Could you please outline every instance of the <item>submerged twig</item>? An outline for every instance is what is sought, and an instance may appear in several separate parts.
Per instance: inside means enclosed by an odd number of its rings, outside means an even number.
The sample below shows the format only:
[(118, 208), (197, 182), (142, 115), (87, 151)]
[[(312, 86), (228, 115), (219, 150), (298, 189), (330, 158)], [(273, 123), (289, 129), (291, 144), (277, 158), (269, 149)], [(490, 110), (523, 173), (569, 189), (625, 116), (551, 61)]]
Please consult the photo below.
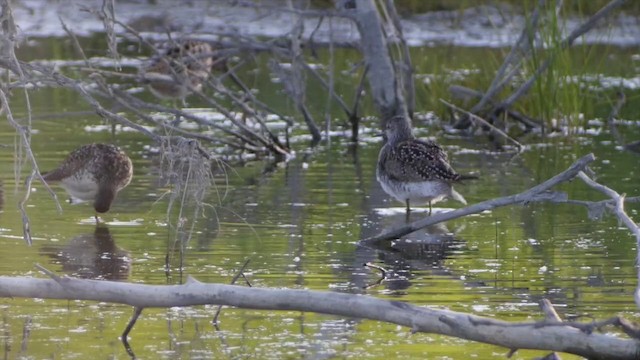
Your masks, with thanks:
[(142, 312), (145, 307), (134, 307), (134, 312), (131, 318), (121, 336), (121, 340), (128, 354), (135, 360), (135, 355), (127, 339), (128, 335), (137, 321)]
[[(246, 278), (244, 274), (244, 269), (246, 268), (250, 261), (250, 259), (247, 259), (232, 279), (230, 283), (232, 286), (241, 276), (246, 279), (245, 280), (249, 287), (251, 287), (251, 285)], [(219, 330), (219, 324), (218, 319), (222, 309), (223, 305), (219, 305), (213, 318), (212, 322), (218, 331)]]
[(374, 282), (363, 287), (365, 289), (369, 289), (376, 286), (380, 284), (386, 279), (387, 279), (387, 275), (388, 271), (382, 267), (378, 265), (374, 264), (370, 262), (368, 262), (363, 265), (366, 267), (372, 268), (378, 270), (381, 274), (379, 279)]

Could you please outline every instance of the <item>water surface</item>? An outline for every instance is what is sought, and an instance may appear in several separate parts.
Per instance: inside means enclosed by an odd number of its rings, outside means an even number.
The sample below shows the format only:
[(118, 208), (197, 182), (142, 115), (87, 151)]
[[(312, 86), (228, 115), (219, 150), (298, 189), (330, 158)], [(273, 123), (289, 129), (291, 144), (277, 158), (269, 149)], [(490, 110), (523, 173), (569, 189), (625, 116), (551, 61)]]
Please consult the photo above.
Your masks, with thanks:
[[(33, 265), (40, 264), (55, 273), (157, 285), (182, 283), (188, 274), (203, 282), (228, 283), (245, 261), (250, 260), (245, 273), (252, 286), (349, 292), (514, 321), (534, 321), (542, 318), (537, 302), (544, 297), (553, 301), (562, 316), (603, 319), (617, 314), (638, 321), (634, 300), (636, 243), (626, 230), (610, 214), (600, 221), (589, 220), (586, 208), (562, 204), (535, 204), (507, 207), (430, 227), (399, 240), (361, 247), (358, 241), (404, 222), (403, 206), (389, 198), (375, 181), (375, 165), (381, 141), (369, 138), (356, 146), (338, 135), (310, 150), (304, 142), (296, 143), (297, 157), (279, 165), (269, 159), (214, 168), (215, 186), (209, 193), (204, 216), (196, 219), (186, 210), (185, 221), (197, 221), (181, 260), (176, 248), (175, 209), (167, 216), (169, 186), (160, 181), (159, 156), (149, 151), (150, 140), (134, 132), (95, 131), (105, 125), (75, 94), (64, 90), (44, 88), (30, 93), (34, 111), (32, 147), (41, 169), (52, 169), (71, 149), (89, 142), (112, 142), (122, 147), (133, 159), (135, 169), (133, 183), (122, 191), (98, 228), (92, 220), (94, 210), (87, 204), (69, 205), (61, 188), (54, 186), (64, 212), (59, 213), (49, 193), (37, 182), (27, 205), (35, 243), (29, 248), (22, 239), (22, 224), (16, 205), (22, 195), (22, 182), (16, 184), (14, 173), (14, 131), (6, 122), (0, 123), (0, 152), (4, 211), (0, 214), (0, 275), (45, 277)], [(145, 310), (130, 336), (131, 346), (139, 358), (257, 358), (261, 359), (334, 358), (425, 358), (434, 359), (503, 358), (507, 349), (431, 334), (410, 334), (410, 329), (378, 322), (298, 312), (277, 312), (224, 308), (219, 331), (210, 324), (216, 307), (200, 307)], [(435, 138), (445, 147), (456, 170), (481, 176), (457, 188), (470, 203), (518, 193), (564, 170), (579, 157), (593, 151), (598, 159), (592, 167), (601, 182), (628, 196), (640, 196), (637, 179), (638, 155), (621, 150), (603, 125), (596, 123), (580, 134), (547, 138), (529, 137), (527, 150), (517, 157), (493, 150), (486, 138), (444, 134), (442, 124), (419, 119), (415, 124), (421, 136)], [(28, 299), (3, 299), (2, 306), (3, 349), (7, 357), (49, 358), (128, 357), (118, 338), (133, 312), (129, 306), (93, 302)], [(429, 49), (435, 69), (447, 55), (462, 60), (446, 65), (451, 74), (465, 74), (479, 54), (491, 52), (497, 59), (502, 53), (484, 49), (454, 49), (446, 47)], [(559, 187), (573, 199), (599, 200), (603, 197), (577, 180)], [(621, 127), (629, 141), (640, 137), (633, 105), (624, 114), (631, 121)], [(260, 94), (282, 98), (264, 73), (255, 79)], [(392, 270), (393, 277), (375, 286), (379, 273), (363, 266), (367, 261)], [(518, 351), (513, 358), (525, 359), (544, 355), (540, 352)], [(23, 118), (21, 94), (16, 93), (12, 109)], [(616, 59), (626, 64), (634, 53), (620, 48)], [(439, 210), (459, 207), (455, 202), (438, 203)], [(638, 205), (628, 204), (628, 214), (637, 219)], [(602, 102), (598, 111), (606, 115), (610, 104)], [(373, 118), (366, 123), (369, 132), (378, 125)], [(625, 89), (633, 104), (636, 89)], [(614, 65), (610, 76), (622, 76)], [(422, 66), (422, 74), (429, 74), (430, 66)], [(429, 109), (419, 109), (424, 120)], [(200, 107), (199, 102), (191, 100), (189, 106)], [(417, 210), (414, 220), (426, 214)]]

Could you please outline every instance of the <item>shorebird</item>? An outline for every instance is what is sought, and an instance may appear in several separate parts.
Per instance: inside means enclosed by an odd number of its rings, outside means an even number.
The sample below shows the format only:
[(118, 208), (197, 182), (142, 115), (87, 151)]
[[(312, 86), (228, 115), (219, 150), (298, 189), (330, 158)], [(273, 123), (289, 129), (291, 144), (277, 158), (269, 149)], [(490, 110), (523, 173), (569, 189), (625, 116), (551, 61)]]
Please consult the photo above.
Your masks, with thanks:
[(152, 59), (141, 71), (149, 85), (150, 91), (156, 96), (162, 99), (183, 100), (186, 96), (195, 91), (200, 91), (204, 82), (208, 79), (213, 68), (220, 70), (226, 70), (226, 62), (222, 59), (214, 59), (213, 54), (214, 49), (212, 45), (206, 42), (191, 40), (187, 40), (169, 47), (162, 55)]
[(59, 181), (71, 198), (71, 203), (78, 203), (92, 200), (96, 213), (104, 213), (108, 211), (118, 192), (129, 184), (132, 178), (133, 168), (130, 158), (115, 145), (94, 143), (82, 146), (71, 152), (67, 158), (56, 169), (43, 174), (43, 179), (47, 182)]
[(442, 148), (433, 141), (425, 141), (415, 138), (412, 131), (410, 120), (402, 116), (395, 116), (386, 121), (384, 135), (386, 142), (380, 151), (376, 171), (377, 179), (385, 192), (398, 200), (406, 203), (406, 213), (409, 217), (411, 204), (418, 205), (428, 204), (430, 216), (432, 203), (450, 197), (466, 205), (464, 197), (452, 188), (452, 184), (464, 179), (476, 178), (475, 176), (463, 175), (458, 174), (450, 165), (446, 154)]

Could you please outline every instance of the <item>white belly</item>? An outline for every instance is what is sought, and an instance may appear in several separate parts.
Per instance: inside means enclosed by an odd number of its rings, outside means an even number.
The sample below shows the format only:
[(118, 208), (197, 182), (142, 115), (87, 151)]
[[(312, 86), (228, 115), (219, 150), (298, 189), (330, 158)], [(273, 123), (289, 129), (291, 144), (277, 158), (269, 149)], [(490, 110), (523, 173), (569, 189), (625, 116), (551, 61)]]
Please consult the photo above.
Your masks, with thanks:
[(409, 200), (412, 205), (425, 205), (429, 202), (435, 202), (440, 201), (449, 196), (451, 192), (451, 186), (447, 183), (436, 181), (415, 182), (407, 183), (391, 180), (379, 181), (384, 191), (396, 199), (403, 202)]
[(62, 187), (65, 189), (72, 199), (72, 203), (78, 203), (87, 201), (94, 200), (96, 196), (98, 191), (98, 187), (94, 180), (89, 176), (74, 176), (63, 179), (61, 182)]
[(402, 202), (409, 200), (410, 205), (427, 205), (429, 202), (434, 203), (450, 197), (466, 205), (466, 201), (462, 195), (455, 191), (449, 183), (442, 181), (405, 182), (403, 182), (389, 179), (387, 176), (381, 175), (378, 171), (377, 179), (384, 191), (391, 196)]

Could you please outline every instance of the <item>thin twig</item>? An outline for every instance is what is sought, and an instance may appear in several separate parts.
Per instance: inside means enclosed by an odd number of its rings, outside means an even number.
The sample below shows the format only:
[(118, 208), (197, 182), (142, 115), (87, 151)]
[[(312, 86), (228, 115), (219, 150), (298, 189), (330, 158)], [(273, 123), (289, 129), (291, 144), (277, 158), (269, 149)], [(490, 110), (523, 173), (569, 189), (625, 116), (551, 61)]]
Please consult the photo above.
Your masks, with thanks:
[(369, 289), (378, 285), (382, 283), (387, 277), (387, 275), (388, 271), (382, 267), (378, 265), (374, 264), (370, 262), (368, 262), (363, 265), (366, 267), (372, 268), (377, 270), (381, 272), (381, 275), (379, 279), (374, 282), (363, 287), (365, 289)]
[(369, 67), (365, 66), (355, 93), (354, 100), (351, 113), (353, 114), (349, 119), (351, 126), (351, 141), (356, 142), (358, 139), (359, 134), (359, 130), (360, 116), (359, 117), (360, 101), (363, 96), (366, 78)]
[(441, 102), (447, 106), (455, 110), (463, 113), (469, 117), (469, 118), (479, 122), (484, 125), (490, 128), (497, 133), (506, 139), (514, 143), (518, 148), (518, 152), (520, 152), (524, 149), (523, 145), (516, 140), (511, 137), (503, 131), (487, 121), (476, 115), (472, 113), (462, 109), (448, 102), (443, 99), (440, 99)]
[(342, 98), (335, 91), (331, 91), (331, 87), (323, 77), (312, 67), (306, 62), (302, 62), (302, 64), (305, 68), (313, 77), (319, 81), (323, 88), (330, 91), (330, 97), (333, 97), (334, 99), (343, 110), (348, 117), (351, 117), (352, 113), (349, 107)]
[(48, 269), (41, 265), (36, 263), (35, 266), (38, 269), (43, 273), (48, 276), (59, 284), (61, 283), (61, 277), (56, 274)]
[(62, 212), (62, 207), (55, 193), (41, 176), (37, 162), (31, 148), (27, 127), (22, 126), (16, 122), (8, 105), (8, 100), (4, 91), (0, 88), (0, 101), (2, 105), (3, 112), (5, 112), (7, 119), (17, 132), (20, 137), (26, 152), (27, 158), (31, 163), (33, 174), (27, 178), (25, 186), (25, 194), (19, 203), (19, 209), (21, 213), (23, 224), (23, 237), (29, 246), (32, 244), (32, 240), (28, 215), (25, 208), (25, 205), (30, 195), (31, 183), (33, 176), (37, 176), (41, 181), (46, 189), (54, 200), (56, 207), (59, 212)]
[(395, 30), (398, 42), (394, 43), (399, 48), (400, 58), (400, 74), (396, 76), (400, 80), (398, 86), (403, 92), (408, 114), (412, 119), (415, 108), (415, 86), (413, 78), (413, 67), (409, 47), (404, 36), (400, 19), (393, 0), (383, 0), (380, 5), (379, 8), (383, 10), (387, 19), (391, 24)]
[(135, 356), (127, 338), (129, 334), (142, 312), (144, 308), (142, 307), (134, 307), (134, 312), (129, 322), (126, 327), (121, 336), (121, 340), (128, 354), (135, 360)]
[[(242, 276), (248, 284), (248, 281), (244, 275), (244, 270), (250, 262), (250, 258), (245, 261), (245, 262), (232, 279), (230, 283), (232, 285)], [(213, 319), (212, 322), (217, 329), (219, 325), (218, 319), (221, 312), (221, 310), (223, 306), (219, 305), (217, 309)], [(250, 283), (249, 286), (251, 286)]]
[(612, 107), (611, 111), (607, 118), (607, 123), (613, 136), (616, 140), (617, 144), (621, 146), (625, 146), (625, 141), (623, 136), (619, 132), (615, 123), (615, 120), (618, 116), (619, 112), (626, 102), (626, 97), (623, 91), (621, 89), (615, 93), (617, 98), (615, 103)]
[(77, 53), (81, 56), (85, 63), (87, 67), (92, 68), (92, 66), (83, 49), (80, 45), (78, 40), (74, 33), (69, 29), (63, 19), (59, 15), (59, 20), (61, 24), (63, 29), (67, 34), (71, 40), (73, 46)]

